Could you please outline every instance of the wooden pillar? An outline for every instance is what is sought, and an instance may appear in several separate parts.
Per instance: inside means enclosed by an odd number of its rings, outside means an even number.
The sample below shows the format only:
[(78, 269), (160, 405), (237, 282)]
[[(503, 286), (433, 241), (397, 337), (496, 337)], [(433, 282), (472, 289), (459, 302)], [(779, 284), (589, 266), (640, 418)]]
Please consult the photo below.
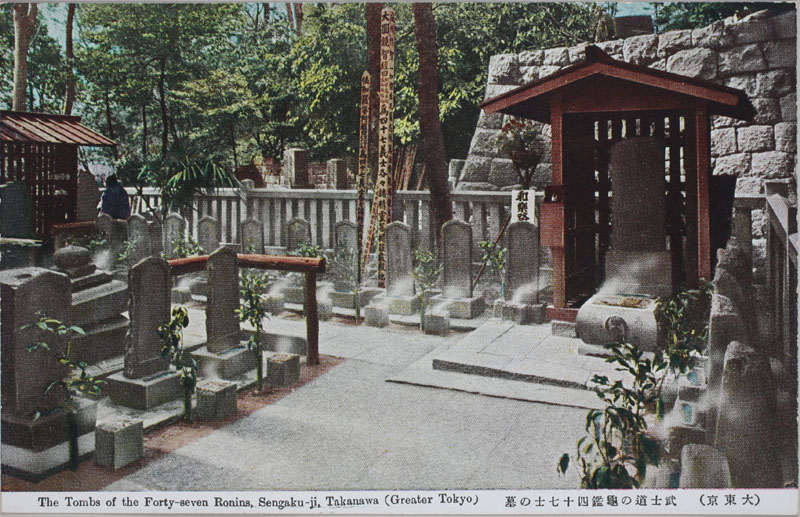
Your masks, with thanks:
[(685, 279), (687, 287), (697, 287), (699, 278), (698, 245), (698, 193), (697, 168), (698, 144), (696, 123), (697, 119), (695, 112), (688, 112), (685, 118), (684, 166), (685, 172), (685, 253), (686, 260), (685, 267), (686, 274)]
[(697, 241), (697, 278), (710, 281), (712, 277), (711, 266), (710, 219), (710, 199), (709, 195), (710, 173), (710, 130), (707, 103), (703, 102), (696, 107), (694, 115), (695, 120), (696, 154), (696, 187)]
[(307, 365), (313, 365), (319, 364), (319, 325), (317, 308), (316, 289), (316, 272), (307, 272), (305, 275), (305, 302), (304, 313), (306, 321), (307, 343)]
[[(564, 152), (563, 132), (564, 128), (563, 121), (563, 98), (560, 92), (554, 92), (551, 107), (551, 147), (552, 179), (551, 184), (554, 188), (563, 186), (563, 164)], [(566, 308), (566, 268), (565, 251), (563, 246), (552, 248), (553, 274), (553, 308)], [(561, 234), (560, 242), (565, 243), (565, 233), (566, 229), (563, 224), (558, 230)], [(562, 200), (566, 205), (567, 199)], [(564, 199), (568, 194), (564, 192)]]

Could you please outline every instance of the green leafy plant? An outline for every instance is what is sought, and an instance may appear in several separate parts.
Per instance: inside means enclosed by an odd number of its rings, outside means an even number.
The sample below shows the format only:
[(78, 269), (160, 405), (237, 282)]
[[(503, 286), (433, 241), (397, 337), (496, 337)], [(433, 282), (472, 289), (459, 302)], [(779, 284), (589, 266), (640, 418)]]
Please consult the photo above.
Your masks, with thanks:
[(504, 125), (497, 139), (497, 144), (508, 156), (512, 161), (523, 189), (529, 189), (536, 168), (540, 162), (544, 151), (544, 141), (540, 139), (539, 132), (530, 121), (523, 122), (516, 119), (512, 119)]
[(116, 259), (119, 263), (123, 265), (123, 266), (128, 264), (129, 257), (130, 257), (133, 250), (133, 243), (126, 239), (123, 243), (123, 247), (122, 251), (118, 254)]
[[(75, 396), (75, 391), (92, 396), (98, 396), (105, 381), (89, 375), (86, 370), (88, 365), (85, 361), (72, 358), (72, 344), (71, 337), (85, 335), (84, 330), (78, 326), (69, 326), (56, 319), (45, 316), (41, 312), (37, 312), (38, 322), (22, 326), (21, 329), (35, 326), (44, 331), (68, 339), (63, 353), (58, 355), (58, 362), (66, 367), (70, 373), (67, 377), (51, 382), (45, 390), (46, 394), (57, 388), (63, 392), (63, 407), (67, 412), (69, 436), (68, 448), (70, 468), (76, 471), (78, 466), (78, 426), (75, 412), (78, 406)], [(45, 340), (30, 344), (26, 348), (29, 353), (38, 351), (48, 353), (52, 352), (51, 346)], [(38, 419), (42, 414), (37, 411), (33, 419)]]
[(256, 355), (257, 363), (257, 383), (258, 391), (263, 391), (263, 349), (264, 344), (262, 341), (263, 319), (269, 315), (263, 303), (262, 292), (266, 289), (267, 275), (252, 273), (242, 274), (241, 284), (242, 304), (236, 311), (241, 321), (249, 322), (254, 327), (255, 331), (250, 337), (247, 344), (248, 348)]
[(160, 326), (158, 330), (162, 343), (161, 356), (170, 362), (180, 374), (180, 378), (183, 389), (183, 399), (185, 420), (188, 424), (192, 422), (192, 408), (191, 403), (192, 395), (195, 391), (197, 379), (197, 363), (183, 346), (183, 330), (190, 324), (186, 307), (176, 307), (172, 309), (171, 317), (168, 323)]
[(501, 297), (505, 298), (506, 285), (505, 272), (505, 256), (507, 249), (496, 244), (490, 241), (483, 241), (479, 244), (482, 251), (481, 261), (485, 263), (488, 263), (497, 276), (501, 287)]
[[(658, 359), (652, 360), (646, 357), (635, 343), (619, 343), (606, 345), (612, 354), (606, 361), (617, 364), (617, 370), (628, 373), (632, 378), (632, 384), (628, 385), (620, 379), (612, 381), (606, 376), (594, 375), (592, 380), (596, 387), (597, 396), (606, 404), (604, 410), (592, 409), (587, 413), (585, 428), (587, 435), (579, 439), (576, 446), (575, 462), (581, 467), (581, 488), (635, 488), (640, 486), (645, 476), (648, 464), (658, 466), (661, 454), (659, 443), (647, 433), (647, 424), (644, 418), (647, 406), (656, 398), (656, 387), (665, 372), (666, 362)], [(570, 462), (570, 454), (564, 453), (557, 463), (557, 471), (565, 474)]]
[(309, 242), (302, 242), (289, 254), (295, 256), (307, 257), (314, 258), (319, 257), (323, 254), (319, 245), (313, 245)]
[(430, 251), (418, 248), (414, 250), (414, 266), (411, 272), (411, 275), (416, 285), (419, 299), (420, 325), (420, 330), (424, 330), (426, 303), (425, 292), (435, 287), (443, 267), (438, 264), (434, 255)]
[(95, 233), (89, 233), (91, 234), (77, 235), (71, 235), (65, 238), (65, 246), (77, 246), (85, 248), (92, 252), (104, 246), (107, 241), (101, 234)]
[(188, 236), (186, 239), (178, 238), (174, 239), (171, 243), (174, 255), (178, 258), (184, 258), (194, 256), (203, 255), (204, 252), (197, 242), (192, 236)]

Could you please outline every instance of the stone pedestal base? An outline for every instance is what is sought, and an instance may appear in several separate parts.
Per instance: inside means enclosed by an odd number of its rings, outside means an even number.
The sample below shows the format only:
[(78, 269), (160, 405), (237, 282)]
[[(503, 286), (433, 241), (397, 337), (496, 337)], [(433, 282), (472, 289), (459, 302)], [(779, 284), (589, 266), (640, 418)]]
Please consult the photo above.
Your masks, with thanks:
[[(57, 408), (51, 412), (45, 414), (34, 420), (33, 415), (22, 416), (13, 414), (9, 411), (2, 414), (2, 445), (0, 451), (3, 473), (31, 481), (36, 482), (67, 467), (69, 463), (69, 429), (67, 412), (62, 408)], [(97, 411), (97, 402), (85, 399), (77, 399), (76, 417), (78, 428), (78, 453), (81, 460), (89, 456), (95, 450), (95, 426)]]
[(445, 298), (442, 296), (436, 296), (430, 299), (429, 303), (434, 306), (441, 304), (445, 305), (441, 308), (447, 312), (450, 318), (459, 319), (471, 319), (480, 315), (485, 311), (485, 303), (483, 297), (459, 298)]
[(418, 313), (419, 307), (419, 298), (415, 295), (413, 296), (398, 297), (396, 296), (388, 296), (384, 299), (387, 306), (388, 313), (391, 314), (406, 316), (410, 316)]
[(232, 346), (223, 352), (217, 353), (210, 352), (207, 346), (204, 346), (192, 353), (192, 357), (198, 361), (199, 373), (210, 376), (215, 375), (223, 379), (231, 379), (239, 376), (244, 373), (257, 367), (257, 359), (255, 353), (248, 349), (245, 341)]
[(544, 304), (537, 304), (533, 305), (529, 304), (512, 302), (499, 299), (495, 301), (493, 311), (494, 316), (508, 321), (512, 321), (518, 324), (539, 324), (544, 322), (546, 318)]
[(87, 335), (78, 336), (72, 340), (73, 348), (72, 353), (88, 363), (95, 363), (124, 354), (126, 347), (126, 336), (130, 321), (122, 315), (117, 316), (98, 323), (81, 326)]
[[(334, 291), (330, 293), (331, 301), (334, 307), (353, 310), (355, 309), (356, 297), (353, 292), (346, 292)], [(359, 289), (358, 301), (361, 308), (366, 307), (374, 297), (383, 292), (383, 290), (379, 288), (368, 288)]]
[(223, 420), (231, 418), (236, 415), (237, 405), (237, 386), (235, 383), (218, 380), (208, 380), (197, 384), (197, 401), (196, 414), (198, 419), (203, 420)]
[(450, 320), (447, 314), (443, 312), (434, 312), (432, 313), (426, 313), (424, 319), (423, 330), (425, 334), (444, 336), (449, 332), (450, 326)]
[(363, 314), (364, 316), (364, 321), (367, 326), (382, 328), (388, 325), (389, 321), (389, 315), (387, 309), (381, 306), (370, 306), (365, 306)]
[(267, 357), (267, 366), (266, 379), (268, 384), (277, 387), (289, 387), (299, 382), (300, 375), (299, 372), (299, 356), (295, 354), (276, 354)]
[(142, 410), (148, 410), (165, 403), (178, 399), (182, 397), (182, 388), (178, 372), (168, 370), (139, 379), (129, 379), (121, 372), (107, 377), (109, 391), (112, 403), (126, 407)]
[(98, 426), (95, 433), (95, 462), (99, 465), (119, 469), (141, 458), (143, 454), (143, 420), (119, 420)]
[(620, 339), (620, 335), (630, 342), (636, 342), (643, 351), (655, 351), (665, 340), (665, 333), (658, 325), (655, 314), (656, 308), (655, 299), (643, 296), (627, 295), (608, 295), (596, 294), (583, 304), (579, 310), (576, 321), (576, 330), (578, 337), (586, 343), (601, 345), (616, 342)]

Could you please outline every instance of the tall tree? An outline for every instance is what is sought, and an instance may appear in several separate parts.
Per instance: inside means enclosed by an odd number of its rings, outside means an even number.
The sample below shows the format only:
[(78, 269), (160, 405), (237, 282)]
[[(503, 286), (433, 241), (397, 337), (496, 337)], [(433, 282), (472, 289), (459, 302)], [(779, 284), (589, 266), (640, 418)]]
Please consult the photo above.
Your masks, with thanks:
[(74, 59), (73, 36), (74, 19), (76, 6), (75, 2), (68, 4), (68, 10), (66, 26), (66, 42), (67, 76), (67, 88), (65, 98), (63, 111), (65, 115), (71, 115), (75, 97), (75, 90)]
[(14, 33), (15, 37), (14, 56), (14, 80), (12, 109), (16, 111), (26, 111), (27, 69), (27, 58), (30, 45), (37, 24), (38, 6), (34, 3), (26, 4), (17, 2), (14, 6)]
[(452, 218), (452, 205), (448, 187), (444, 145), (442, 135), (439, 106), (439, 86), (438, 53), (436, 38), (436, 27), (431, 3), (413, 3), (415, 37), (419, 58), (418, 85), (419, 109), (419, 121), (423, 152), (431, 200), (431, 222), (436, 231), (437, 247), (441, 250), (441, 228), (444, 223)]
[(294, 3), (294, 16), (296, 27), (296, 32), (298, 36), (302, 36), (303, 24), (303, 7), (302, 3)]
[(370, 91), (369, 138), (369, 151), (368, 164), (373, 182), (377, 173), (378, 155), (378, 88), (380, 69), (380, 16), (384, 3), (366, 3), (366, 27), (368, 62), (368, 70), (375, 86)]

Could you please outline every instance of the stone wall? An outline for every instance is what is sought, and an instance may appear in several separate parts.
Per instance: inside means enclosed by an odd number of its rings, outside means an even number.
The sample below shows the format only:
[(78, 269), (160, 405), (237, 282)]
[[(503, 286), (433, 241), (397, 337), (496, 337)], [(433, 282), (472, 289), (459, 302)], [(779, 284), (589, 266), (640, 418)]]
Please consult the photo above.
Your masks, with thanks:
[[(727, 19), (704, 28), (638, 36), (600, 43), (599, 47), (615, 59), (711, 81), (744, 90), (757, 110), (753, 121), (744, 122), (718, 116), (713, 117), (711, 140), (713, 174), (737, 175), (737, 193), (752, 194), (763, 192), (763, 179), (791, 179), (796, 160), (796, 14), (792, 12), (769, 18), (763, 13), (755, 13), (739, 21)], [(509, 190), (516, 181), (516, 173), (511, 163), (499, 150), (495, 142), (505, 120), (502, 114), (486, 115), (481, 113), (466, 162), (461, 170), (457, 190)], [(490, 60), (485, 99), (490, 98), (557, 71), (583, 59), (585, 44), (574, 46), (492, 56)], [(540, 187), (548, 183), (550, 176), (549, 144), (548, 151), (536, 172), (534, 183)], [(754, 238), (763, 236), (763, 218), (755, 217)], [(542, 125), (542, 136), (549, 142), (550, 130), (549, 125)]]

